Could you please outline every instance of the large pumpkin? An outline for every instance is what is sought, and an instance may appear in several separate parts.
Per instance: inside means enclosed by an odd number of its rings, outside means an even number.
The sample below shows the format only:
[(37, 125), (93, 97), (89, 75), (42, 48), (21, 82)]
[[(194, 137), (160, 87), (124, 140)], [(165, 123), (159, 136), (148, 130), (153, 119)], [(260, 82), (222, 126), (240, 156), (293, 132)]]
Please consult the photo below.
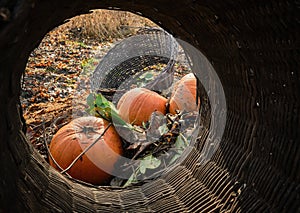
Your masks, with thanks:
[[(99, 140), (66, 172), (74, 178), (94, 184), (102, 184), (108, 180), (111, 176), (109, 173), (114, 169), (114, 165), (122, 153), (122, 148), (121, 139), (115, 130), (113, 126), (110, 126), (100, 140)], [(80, 153), (100, 136), (109, 124), (108, 122), (100, 118), (94, 117), (81, 117), (74, 120), (60, 129), (54, 136), (50, 144), (50, 152), (57, 163), (64, 169), (66, 169)], [(50, 164), (55, 168), (59, 170), (55, 164), (50, 158)]]
[(132, 123), (138, 125), (142, 125), (142, 123), (149, 120), (152, 113), (156, 111), (166, 114), (166, 107), (167, 99), (156, 93), (150, 90), (143, 88), (137, 88), (130, 90), (123, 95), (120, 99), (117, 105), (117, 109), (119, 110), (120, 117), (128, 123)]
[(170, 113), (175, 114), (176, 110), (183, 111), (181, 110), (190, 111), (197, 111), (198, 107), (196, 103), (196, 92), (197, 86), (196, 79), (193, 73), (188, 73), (190, 74), (185, 75), (182, 79), (175, 84), (173, 91), (171, 95), (169, 105), (169, 109)]

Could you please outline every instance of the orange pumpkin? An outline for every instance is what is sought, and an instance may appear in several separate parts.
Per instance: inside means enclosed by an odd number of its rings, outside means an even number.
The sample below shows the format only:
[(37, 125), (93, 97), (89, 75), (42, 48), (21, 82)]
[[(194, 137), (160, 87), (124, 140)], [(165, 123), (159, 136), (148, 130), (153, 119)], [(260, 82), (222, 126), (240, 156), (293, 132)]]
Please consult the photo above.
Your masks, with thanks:
[(193, 73), (188, 73), (190, 74), (185, 75), (182, 79), (175, 84), (173, 91), (171, 95), (169, 105), (169, 109), (170, 113), (175, 114), (176, 114), (176, 110), (194, 111), (198, 111), (198, 107), (196, 104), (196, 92), (197, 86), (196, 79)]
[[(122, 153), (122, 148), (121, 139), (112, 125), (110, 126), (103, 136), (79, 159), (77, 161), (66, 173), (70, 174), (73, 178), (94, 184), (102, 184), (111, 178), (110, 172), (114, 169), (114, 165)], [(94, 117), (81, 117), (74, 120), (60, 129), (54, 136), (50, 144), (50, 152), (57, 163), (64, 169), (66, 169), (80, 153), (100, 136), (109, 124), (108, 122), (100, 118)], [(50, 165), (59, 170), (51, 158), (50, 159)]]
[(142, 125), (142, 123), (148, 121), (151, 115), (155, 111), (162, 112), (160, 113), (166, 114), (166, 107), (167, 99), (152, 91), (144, 88), (136, 88), (131, 90), (130, 90), (123, 95), (120, 99), (117, 105), (117, 108), (119, 111), (120, 116), (124, 121), (138, 125)]

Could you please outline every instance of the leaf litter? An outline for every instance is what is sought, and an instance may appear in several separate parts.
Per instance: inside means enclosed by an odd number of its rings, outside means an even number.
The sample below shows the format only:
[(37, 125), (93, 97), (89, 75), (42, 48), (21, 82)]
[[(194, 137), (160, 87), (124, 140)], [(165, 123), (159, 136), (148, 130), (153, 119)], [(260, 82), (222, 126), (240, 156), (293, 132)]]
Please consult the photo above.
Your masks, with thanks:
[[(71, 121), (74, 116), (81, 116), (86, 114), (85, 109), (87, 106), (85, 98), (88, 94), (83, 89), (81, 92), (82, 99), (78, 100), (76, 106), (73, 101), (78, 97), (78, 87), (83, 88), (84, 84), (88, 89), (89, 72), (94, 69), (100, 59), (110, 48), (115, 42), (98, 42), (94, 40), (88, 40), (78, 41), (73, 38), (73, 34), (66, 30), (57, 28), (47, 34), (39, 45), (31, 54), (28, 60), (21, 82), (22, 89), (20, 97), (23, 114), (27, 124), (27, 137), (33, 145), (40, 152), (44, 158), (48, 160), (45, 147), (43, 145), (44, 135), (46, 135), (48, 143), (60, 127)], [(46, 134), (42, 133), (46, 131)]]

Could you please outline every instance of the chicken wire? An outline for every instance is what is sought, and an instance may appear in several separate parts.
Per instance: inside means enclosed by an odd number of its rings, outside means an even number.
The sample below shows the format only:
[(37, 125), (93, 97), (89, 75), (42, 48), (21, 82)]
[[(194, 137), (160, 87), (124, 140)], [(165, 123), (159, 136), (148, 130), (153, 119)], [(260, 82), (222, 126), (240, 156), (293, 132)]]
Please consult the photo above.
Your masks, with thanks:
[(165, 89), (171, 85), (173, 81), (173, 67), (177, 58), (179, 45), (178, 44), (174, 37), (165, 31), (159, 28), (144, 28), (141, 33), (122, 40), (111, 49), (108, 52), (99, 63), (94, 72), (91, 78), (91, 87), (94, 92), (101, 88), (119, 88), (122, 84), (122, 89), (125, 90), (130, 88), (132, 81), (125, 83), (131, 77), (137, 78), (145, 72), (144, 69), (147, 67), (158, 64), (164, 64), (163, 69), (161, 70), (157, 70), (158, 74), (153, 81), (143, 87), (157, 91)]

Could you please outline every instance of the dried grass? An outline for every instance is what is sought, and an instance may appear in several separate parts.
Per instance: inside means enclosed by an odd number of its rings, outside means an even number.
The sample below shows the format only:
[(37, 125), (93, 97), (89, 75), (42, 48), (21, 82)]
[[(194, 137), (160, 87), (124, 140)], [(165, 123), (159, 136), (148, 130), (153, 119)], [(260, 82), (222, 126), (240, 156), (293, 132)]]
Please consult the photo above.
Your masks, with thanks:
[(122, 38), (133, 34), (141, 27), (157, 26), (152, 22), (148, 19), (129, 12), (123, 11), (101, 10), (93, 10), (92, 13), (83, 15), (77, 16), (71, 19), (65, 24), (60, 27), (65, 28), (75, 35), (75, 37), (79, 38), (96, 39), (99, 41), (104, 41), (111, 40), (117, 38)]

